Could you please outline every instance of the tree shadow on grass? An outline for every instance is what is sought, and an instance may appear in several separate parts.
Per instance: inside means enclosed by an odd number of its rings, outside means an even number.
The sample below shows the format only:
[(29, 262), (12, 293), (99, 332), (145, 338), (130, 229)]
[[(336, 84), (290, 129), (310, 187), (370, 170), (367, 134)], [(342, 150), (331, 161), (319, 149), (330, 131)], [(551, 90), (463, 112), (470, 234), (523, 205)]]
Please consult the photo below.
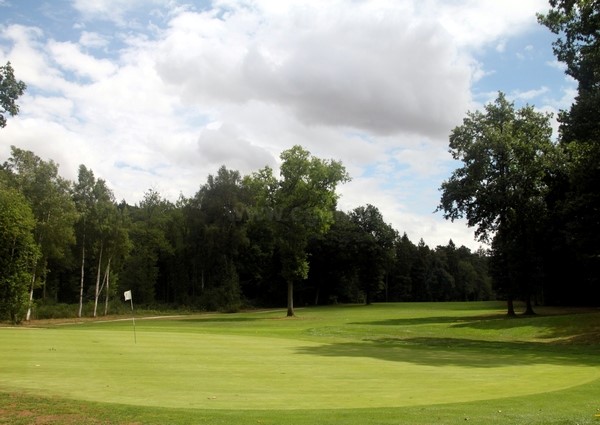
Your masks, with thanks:
[(389, 320), (353, 323), (355, 325), (367, 325), (401, 327), (424, 325), (446, 324), (451, 328), (469, 328), (481, 330), (498, 331), (523, 327), (533, 327), (539, 330), (537, 338), (548, 340), (555, 340), (553, 344), (570, 345), (584, 345), (591, 346), (600, 344), (600, 314), (597, 309), (561, 309), (543, 308), (541, 314), (531, 316), (519, 315), (515, 317), (510, 317), (504, 314), (497, 314), (477, 316), (447, 316), (387, 319)]
[(540, 332), (538, 338), (550, 341), (554, 344), (563, 345), (598, 346), (600, 343), (600, 314), (583, 310), (573, 314), (538, 315), (532, 316), (519, 316), (512, 318), (467, 321), (463, 323), (456, 323), (451, 327), (460, 328), (469, 328), (481, 330), (498, 331), (511, 328), (526, 327), (538, 328)]
[(390, 326), (411, 326), (431, 324), (467, 324), (475, 321), (490, 320), (500, 320), (505, 318), (505, 315), (486, 315), (482, 316), (432, 316), (408, 318), (395, 318), (378, 321), (362, 322), (355, 322), (349, 324), (358, 325)]
[(302, 354), (332, 357), (363, 357), (389, 361), (410, 363), (431, 366), (446, 366), (450, 365), (467, 367), (486, 368), (505, 366), (522, 366), (542, 364), (598, 366), (600, 362), (600, 357), (594, 353), (582, 353), (573, 347), (559, 346), (536, 342), (506, 342), (456, 338), (439, 338), (417, 337), (415, 338), (389, 338), (367, 339), (357, 342), (346, 342), (298, 348), (298, 352)]

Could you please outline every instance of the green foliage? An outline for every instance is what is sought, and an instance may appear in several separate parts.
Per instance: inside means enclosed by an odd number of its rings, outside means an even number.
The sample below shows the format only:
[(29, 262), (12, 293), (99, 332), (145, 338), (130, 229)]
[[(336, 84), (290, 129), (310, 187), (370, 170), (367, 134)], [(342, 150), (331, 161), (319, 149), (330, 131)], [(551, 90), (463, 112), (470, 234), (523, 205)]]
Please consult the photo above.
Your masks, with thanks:
[(350, 220), (356, 227), (353, 243), (355, 266), (361, 287), (365, 297), (365, 303), (370, 305), (375, 294), (385, 288), (387, 274), (393, 261), (394, 251), (394, 243), (397, 237), (397, 233), (389, 224), (385, 223), (382, 215), (378, 209), (369, 203), (366, 207), (359, 207), (350, 212)]
[(277, 179), (268, 167), (244, 178), (236, 171), (221, 167), (216, 175), (210, 175), (193, 198), (182, 197), (174, 204), (164, 199), (158, 192), (150, 190), (138, 205), (117, 204), (106, 183), (83, 165), (79, 167), (78, 182), (70, 183), (57, 176), (58, 167), (53, 161), (43, 161), (31, 152), (13, 148), (13, 155), (0, 170), (0, 179), (4, 185), (21, 194), (36, 219), (33, 231), (34, 240), (41, 241), (41, 256), (27, 272), (33, 285), (32, 318), (71, 316), (72, 304), (79, 300), (78, 318), (89, 314), (96, 316), (103, 301), (105, 314), (113, 311), (124, 290), (132, 290), (137, 305), (167, 304), (175, 307), (202, 310), (237, 311), (243, 306), (275, 306), (285, 299), (286, 283), (304, 282), (295, 289), (298, 305), (350, 302), (467, 299), (489, 299), (494, 295), (484, 289), (486, 267), (478, 267), (477, 263), (486, 264), (488, 258), (467, 252), (460, 259), (465, 272), (461, 274), (446, 260), (442, 251), (429, 249), (423, 241), (417, 249), (406, 237), (400, 238), (374, 205), (359, 207), (348, 214), (336, 210), (335, 186), (348, 178), (340, 163), (316, 159), (299, 146), (285, 152), (281, 179)]
[(591, 140), (596, 142), (600, 141), (600, 124), (597, 118), (598, 105), (600, 105), (600, 75), (598, 71), (600, 67), (600, 6), (596, 0), (550, 0), (551, 9), (545, 14), (538, 14), (538, 21), (558, 36), (552, 46), (557, 59), (567, 65), (566, 73), (575, 79), (578, 83), (578, 94), (569, 112), (563, 112), (559, 118), (561, 125), (561, 141), (566, 142)]
[[(442, 195), (438, 210), (442, 210), (446, 219), (466, 218), (470, 226), (476, 226), (476, 233), (481, 240), (487, 241), (493, 238), (496, 283), (509, 299), (509, 314), (513, 314), (510, 302), (517, 294), (529, 301), (541, 276), (537, 271), (541, 267), (542, 235), (548, 217), (546, 200), (550, 190), (548, 182), (554, 171), (560, 169), (561, 159), (560, 152), (552, 142), (549, 115), (536, 112), (530, 105), (515, 111), (514, 107), (501, 92), (494, 103), (486, 105), (485, 112), (468, 113), (461, 126), (455, 127), (450, 136), (450, 151), (455, 159), (463, 163), (441, 187)], [(530, 303), (527, 310), (532, 312)]]
[(281, 259), (281, 274), (288, 286), (288, 316), (293, 316), (293, 284), (308, 277), (309, 268), (307, 249), (310, 238), (326, 233), (333, 222), (337, 196), (335, 190), (338, 184), (348, 181), (349, 177), (340, 162), (323, 160), (313, 156), (300, 146), (295, 146), (279, 155), (282, 161), (280, 169), (281, 180), (277, 180), (268, 166), (246, 179), (245, 184), (250, 192), (255, 198), (252, 215), (254, 219), (273, 229), (275, 244)]
[(31, 272), (39, 254), (39, 250), (33, 239), (33, 231), (35, 227), (35, 219), (26, 199), (14, 189), (5, 188), (0, 181), (0, 321), (9, 320), (14, 323), (18, 323), (24, 318), (24, 314), (27, 308), (28, 290), (32, 277)]
[(7, 62), (5, 66), (0, 66), (0, 128), (5, 127), (7, 122), (5, 115), (7, 113), (11, 116), (17, 115), (19, 111), (19, 107), (16, 103), (17, 99), (22, 96), (26, 88), (26, 84), (22, 81), (16, 79), (10, 62)]
[[(598, 242), (600, 235), (600, 197), (598, 189), (600, 185), (600, 121), (597, 116), (600, 106), (600, 2), (590, 0), (550, 0), (550, 9), (547, 13), (538, 15), (538, 21), (558, 36), (553, 45), (556, 58), (566, 65), (566, 73), (577, 81), (578, 91), (573, 104), (567, 111), (561, 111), (559, 118), (560, 143), (566, 150), (566, 169), (552, 180), (553, 190), (551, 201), (553, 217), (547, 238), (551, 245), (546, 256), (547, 267), (550, 271), (548, 294), (552, 302), (577, 303), (600, 298), (600, 249)], [(569, 280), (569, 291), (562, 290), (564, 280)]]

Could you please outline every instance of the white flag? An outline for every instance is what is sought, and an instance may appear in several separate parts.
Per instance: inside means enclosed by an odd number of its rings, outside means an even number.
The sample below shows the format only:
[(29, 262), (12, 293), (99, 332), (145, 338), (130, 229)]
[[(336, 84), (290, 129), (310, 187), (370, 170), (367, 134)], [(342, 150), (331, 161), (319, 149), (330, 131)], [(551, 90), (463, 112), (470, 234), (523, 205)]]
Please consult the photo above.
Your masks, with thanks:
[(129, 290), (124, 292), (124, 297), (125, 301), (128, 301), (132, 299), (132, 294), (131, 290)]

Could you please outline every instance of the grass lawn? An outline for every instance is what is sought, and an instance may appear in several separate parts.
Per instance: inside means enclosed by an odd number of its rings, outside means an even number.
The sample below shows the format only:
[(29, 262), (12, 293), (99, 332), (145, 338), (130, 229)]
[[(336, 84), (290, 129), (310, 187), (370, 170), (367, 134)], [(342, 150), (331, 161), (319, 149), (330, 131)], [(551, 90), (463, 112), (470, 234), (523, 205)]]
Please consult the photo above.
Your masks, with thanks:
[(572, 311), (540, 309), (538, 317), (505, 318), (502, 303), (425, 303), (326, 307), (299, 309), (296, 318), (284, 318), (285, 311), (262, 311), (234, 314), (208, 314), (166, 318), (136, 320), (136, 344), (131, 321), (48, 324), (15, 328), (0, 328), (0, 424), (102, 423), (149, 424), (455, 424), (470, 421), (481, 424), (600, 424), (600, 341), (600, 311)]

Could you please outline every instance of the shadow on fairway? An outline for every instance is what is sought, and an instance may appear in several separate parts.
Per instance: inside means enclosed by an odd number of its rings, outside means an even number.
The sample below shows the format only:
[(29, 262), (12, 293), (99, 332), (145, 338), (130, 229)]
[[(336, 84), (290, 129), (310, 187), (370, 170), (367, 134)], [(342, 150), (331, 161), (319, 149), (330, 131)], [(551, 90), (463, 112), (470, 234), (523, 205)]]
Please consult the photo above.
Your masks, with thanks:
[(360, 342), (347, 342), (298, 348), (298, 352), (302, 354), (335, 357), (363, 357), (389, 361), (402, 362), (431, 366), (444, 366), (451, 365), (484, 368), (506, 366), (523, 366), (541, 364), (600, 366), (600, 357), (595, 353), (581, 353), (576, 347), (551, 345), (546, 343), (530, 342), (505, 342), (455, 338), (436, 338), (418, 337), (416, 338), (393, 338), (365, 339)]
[(467, 325), (473, 322), (490, 321), (501, 321), (505, 319), (506, 315), (487, 315), (485, 316), (469, 316), (465, 317), (457, 316), (431, 316), (423, 317), (401, 318), (397, 318), (378, 321), (362, 322), (355, 322), (350, 324), (357, 325), (391, 326), (409, 326), (433, 324), (448, 324)]
[(456, 323), (451, 327), (462, 328), (469, 328), (494, 331), (522, 327), (529, 327), (538, 328), (541, 332), (539, 338), (550, 340), (554, 339), (553, 344), (594, 346), (598, 347), (600, 340), (600, 315), (597, 313), (591, 313), (583, 311), (575, 314), (560, 314), (547, 316), (543, 315), (527, 316), (518, 316), (514, 318), (505, 318), (498, 320), (482, 320), (466, 321), (462, 323)]
[(500, 314), (480, 316), (447, 316), (412, 318), (401, 318), (378, 321), (351, 323), (355, 325), (366, 325), (400, 327), (427, 325), (447, 325), (451, 328), (469, 328), (481, 330), (498, 331), (523, 327), (537, 328), (541, 331), (538, 337), (546, 340), (560, 339), (553, 344), (572, 345), (585, 345), (592, 346), (600, 343), (600, 315), (596, 312), (591, 312), (587, 309), (581, 309), (577, 311), (562, 314), (558, 313), (547, 315), (542, 314), (531, 316), (519, 315), (515, 317), (510, 317), (504, 314)]

